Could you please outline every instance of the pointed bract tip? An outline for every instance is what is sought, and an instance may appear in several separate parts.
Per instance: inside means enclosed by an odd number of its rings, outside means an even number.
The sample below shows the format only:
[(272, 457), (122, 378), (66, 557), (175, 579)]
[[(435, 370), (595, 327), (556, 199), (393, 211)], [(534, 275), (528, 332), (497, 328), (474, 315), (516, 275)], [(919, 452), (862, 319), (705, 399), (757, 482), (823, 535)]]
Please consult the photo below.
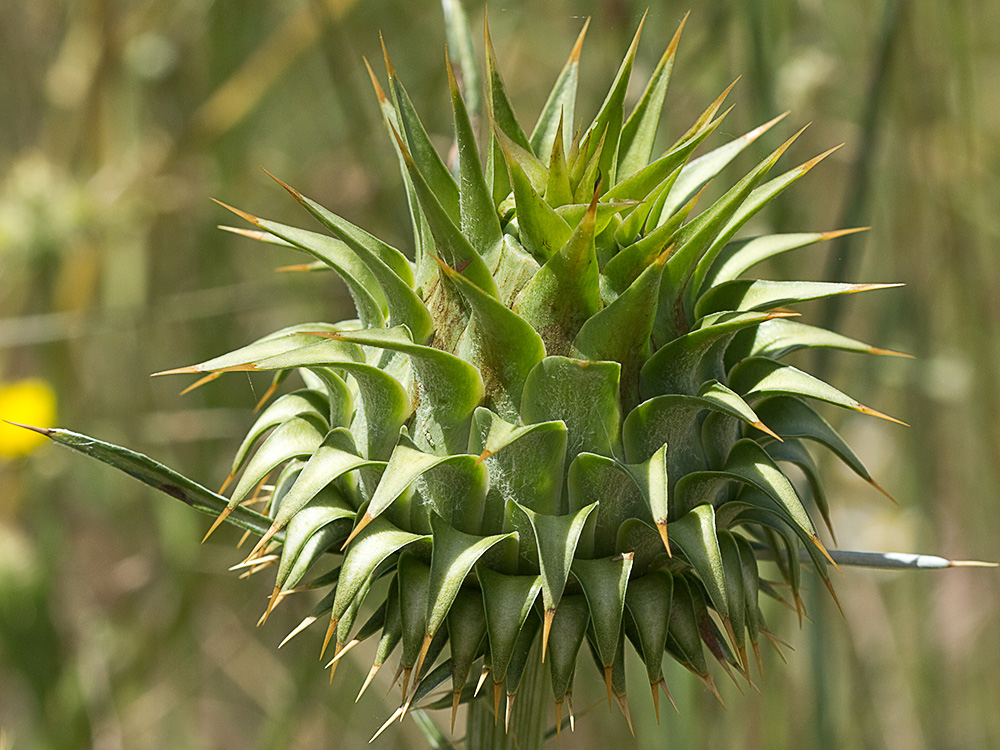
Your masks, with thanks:
[(445, 57), (446, 74), (448, 79), (449, 90), (453, 96), (459, 95), (459, 89), (458, 82), (455, 76), (453, 67), (447, 45), (446, 43), (444, 51)]
[(755, 659), (758, 669), (759, 674), (762, 680), (764, 679), (764, 670), (759, 645), (756, 641), (751, 641), (751, 646), (754, 653)]
[(761, 421), (757, 419), (757, 421), (751, 423), (753, 427), (765, 433), (776, 440), (780, 442), (784, 442), (782, 438), (776, 433), (768, 427)]
[(737, 105), (733, 104), (728, 107), (716, 118), (709, 125), (715, 125), (721, 123), (729, 114), (735, 107)]
[(659, 686), (657, 682), (651, 682), (650, 685), (654, 707), (656, 721), (658, 726), (660, 722), (659, 695)]
[(157, 377), (166, 375), (183, 374), (194, 374), (202, 372), (197, 365), (192, 365), (153, 373), (152, 372), (151, 377)]
[(834, 529), (833, 524), (828, 512), (821, 511), (822, 519), (823, 517), (824, 524), (828, 531), (835, 546), (838, 544), (836, 535)]
[(450, 726), (452, 734), (454, 733), (456, 719), (461, 697), (461, 691), (455, 690), (452, 696), (452, 705)]
[(671, 704), (675, 712), (680, 717), (680, 713), (678, 707), (671, 694), (664, 679), (662, 677), (657, 684), (662, 688), (662, 689), (668, 700)]
[(625, 718), (631, 734), (635, 738), (635, 734), (626, 697), (625, 695), (618, 695), (616, 692), (615, 697), (620, 710)]
[(256, 226), (260, 226), (260, 219), (242, 210), (229, 205), (217, 199), (213, 198), (211, 200), (226, 209), (239, 216), (248, 222)]
[(8, 420), (2, 420), (10, 425), (28, 430), (51, 438), (55, 430), (33, 426)]
[(310, 616), (303, 619), (281, 642), (277, 648), (281, 648), (294, 637), (318, 619), (317, 617)]
[(882, 356), (890, 356), (911, 359), (916, 359), (915, 355), (905, 352), (904, 352), (871, 346), (867, 348), (867, 353)]
[(684, 15), (667, 48), (664, 57), (669, 58), (674, 56), (679, 45), (679, 42), (683, 31), (690, 14), (690, 9)]
[(267, 543), (281, 527), (275, 520), (260, 539), (244, 561), (243, 565), (249, 562), (259, 555), (263, 548)]
[(482, 670), (473, 694), (473, 697), (477, 697), (490, 671), (488, 666), (484, 666)]
[(276, 555), (269, 555), (243, 561), (232, 566), (230, 566), (228, 570), (233, 572), (249, 568), (241, 578), (247, 577), (267, 567), (271, 564), (277, 562), (280, 558)]
[(591, 20), (592, 19), (588, 16), (585, 20), (584, 24), (577, 38), (569, 58), (570, 63), (579, 63), (583, 45)]
[(383, 88), (377, 78), (371, 66), (366, 58), (363, 58), (364, 62), (377, 98), (379, 102), (380, 106), (388, 101), (388, 98)]
[(257, 623), (257, 627), (259, 627), (265, 623), (268, 617), (276, 605), (280, 602), (282, 598), (280, 586), (275, 585), (269, 599), (267, 607), (265, 611)]
[[(750, 682), (749, 671), (749, 664), (748, 657), (745, 645), (742, 645), (737, 647), (738, 654), (741, 662), (746, 666), (744, 674), (749, 683)], [(751, 682), (755, 689), (758, 688)]]
[(412, 668), (403, 666), (402, 669), (402, 678), (401, 693), (402, 699), (401, 703), (405, 703), (405, 699), (408, 693), (409, 684), (412, 672)]
[(949, 563), (949, 567), (974, 567), (995, 568), (1000, 567), (1000, 563), (988, 561), (968, 560), (951, 560)]
[(359, 639), (355, 638), (342, 647), (338, 646), (335, 654), (332, 660), (327, 666), (333, 665), (355, 648), (361, 642)]
[(772, 310), (765, 313), (765, 320), (771, 320), (781, 318), (788, 318), (801, 317), (801, 313), (792, 310), (784, 309), (775, 309), (777, 310)]
[[(712, 126), (713, 120), (721, 107), (723, 103), (739, 80), (738, 77), (714, 100), (710, 104), (699, 117), (692, 129), (688, 131), (688, 135), (692, 135), (704, 128)], [(720, 121), (725, 115), (725, 113), (717, 119)]]
[[(330, 663), (329, 667), (330, 671), (329, 680), (328, 684), (332, 684), (339, 664), (335, 660)], [(336, 648), (339, 649), (339, 642)]]
[(734, 80), (722, 93), (716, 100), (720, 105), (741, 79), (743, 75), (738, 75)]
[(604, 673), (606, 688), (609, 712), (611, 712), (613, 691), (612, 686), (612, 666), (604, 666)]
[(389, 694), (395, 686), (403, 672), (405, 668), (400, 663), (391, 681), (389, 686), (384, 695), (384, 697), (388, 697)]
[[(691, 212), (697, 204), (702, 196), (707, 190), (712, 183), (712, 180), (709, 180), (692, 196), (682, 208), (681, 211), (686, 213), (685, 215)], [(674, 247), (672, 243), (670, 247)]]
[(368, 744), (372, 743), (403, 713), (403, 708), (399, 706), (393, 713), (373, 736), (369, 741)]
[(820, 242), (825, 242), (829, 240), (834, 240), (840, 237), (845, 237), (850, 234), (857, 234), (861, 232), (870, 232), (872, 227), (853, 227), (849, 229), (834, 229), (827, 232), (820, 232)]
[(650, 265), (657, 266), (663, 266), (671, 256), (675, 248), (675, 244), (671, 243), (656, 257)]
[(844, 144), (842, 143), (827, 150), (804, 163), (798, 168), (803, 175), (810, 170), (830, 155), (843, 147)]
[(516, 695), (517, 694), (507, 694), (506, 702), (505, 717), (505, 732), (509, 732), (509, 726), (512, 709)]
[(254, 408), (253, 412), (255, 413), (259, 412), (264, 405), (269, 401), (272, 396), (276, 393), (279, 386), (277, 378), (275, 379), (258, 401)]
[(856, 410), (864, 414), (877, 417), (906, 427), (910, 426), (909, 424), (886, 414), (861, 404), (859, 404)]
[(828, 591), (843, 619), (847, 619), (831, 582), (828, 577), (823, 577), (824, 583)]
[(851, 291), (851, 293), (901, 287), (906, 285), (903, 283), (898, 282), (894, 283), (870, 283), (856, 284)]
[(754, 129), (745, 134), (742, 139), (749, 143), (754, 141), (769, 130), (775, 125), (780, 122), (790, 114), (790, 111), (786, 111), (778, 115)]
[(854, 234), (872, 230), (870, 226), (865, 227), (859, 227), (837, 230), (833, 230), (821, 233), (820, 241), (827, 241)]
[(869, 484), (872, 486), (887, 498), (895, 505), (898, 507), (899, 505), (898, 501), (887, 491), (877, 482), (873, 479), (869, 479)]
[(226, 232), (238, 235), (259, 241), (266, 241), (273, 236), (267, 232), (259, 230), (254, 230), (227, 225), (219, 224), (216, 228)]
[[(734, 650), (738, 650), (736, 644), (736, 636), (729, 616), (728, 615), (722, 618), (722, 622), (727, 635)], [(745, 665), (739, 660), (741, 669), (745, 670)], [(744, 670), (744, 677), (746, 675)]]
[(203, 544), (219, 526), (231, 513), (235, 509), (236, 505), (228, 505), (219, 515), (208, 530), (202, 540)]
[(723, 708), (727, 708), (710, 674), (704, 676), (700, 676), (701, 680), (715, 697)]
[(598, 175), (595, 181), (592, 199), (584, 216), (584, 218), (592, 224), (595, 221), (598, 204), (601, 191), (602, 178), (598, 169)]
[(773, 152), (769, 158), (773, 162), (778, 160), (784, 153), (801, 135), (810, 125), (806, 124), (783, 143)]
[(735, 686), (741, 695), (745, 695), (743, 689), (732, 670), (729, 663), (725, 660), (721, 652), (719, 654), (715, 654), (717, 660), (720, 664), (729, 678)]
[(493, 47), (489, 25), (488, 12), (484, 12), (484, 39), (487, 67), (492, 67), (492, 65), (495, 61), (495, 51)]
[(396, 71), (389, 57), (381, 30), (379, 33), (379, 38), (387, 73), (390, 79), (396, 77)]
[(555, 700), (556, 723), (555, 724), (556, 728), (557, 744), (560, 742), (560, 738), (562, 722), (563, 704), (563, 700)]
[(499, 717), (499, 708), (502, 689), (502, 683), (496, 682), (494, 684), (494, 725), (497, 726)]
[(657, 519), (656, 522), (657, 530), (663, 543), (665, 550), (670, 557), (672, 557), (672, 552), (670, 546), (668, 537), (667, 520), (665, 519)]
[(415, 679), (413, 683), (409, 697), (407, 697), (401, 707), (402, 711), (400, 715), (400, 723), (404, 719), (412, 702), (412, 699), (419, 685), (419, 681)]
[(542, 649), (541, 659), (544, 664), (546, 654), (547, 646), (552, 624), (555, 614), (555, 609), (546, 609), (544, 613), (543, 620)]
[(632, 47), (637, 47), (645, 21), (649, 12), (648, 6), (643, 13), (636, 30), (630, 48), (630, 54), (632, 51)]
[(319, 658), (322, 660), (330, 641), (336, 630), (339, 621), (335, 619), (331, 618), (329, 625), (325, 634)]
[(416, 165), (410, 152), (397, 129), (391, 122), (387, 122), (390, 132), (396, 143), (402, 157), (408, 169), (416, 169)]
[(355, 700), (356, 704), (369, 686), (382, 665), (381, 663), (374, 663), (364, 681), (362, 686)]
[(419, 653), (415, 669), (415, 674), (419, 677), (425, 659), (433, 639), (432, 634), (426, 633), (424, 637), (420, 652)]
[(295, 199), (299, 202), (304, 204), (306, 201), (305, 197), (295, 189), (270, 172), (265, 167), (260, 167), (263, 172), (288, 192)]
[(358, 523), (342, 546), (341, 551), (343, 552), (351, 542), (374, 518), (367, 512), (366, 512)]
[(213, 372), (202, 377), (182, 390), (178, 395), (183, 396), (206, 384), (219, 378), (223, 374), (220, 372)]

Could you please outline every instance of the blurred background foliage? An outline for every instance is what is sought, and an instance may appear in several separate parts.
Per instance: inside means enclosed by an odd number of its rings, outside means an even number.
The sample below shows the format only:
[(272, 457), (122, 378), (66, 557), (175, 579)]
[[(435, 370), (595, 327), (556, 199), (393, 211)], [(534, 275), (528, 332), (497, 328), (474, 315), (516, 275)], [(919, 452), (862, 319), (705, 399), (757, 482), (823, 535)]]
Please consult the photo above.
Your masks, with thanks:
[[(379, 30), (430, 130), (446, 152), (450, 130), (439, 5), (431, 0), (6, 0), (0, 7), (0, 383), (1, 417), (46, 422), (58, 402), (58, 424), (145, 451), (211, 486), (219, 482), (265, 382), (230, 377), (179, 398), (183, 383), (148, 373), (205, 359), (288, 324), (346, 317), (351, 306), (329, 274), (272, 273), (299, 258), (220, 232), (214, 226), (230, 220), (209, 195), (281, 221), (309, 223), (297, 206), (257, 168), (261, 165), (320, 202), (401, 247), (410, 246), (403, 192), (361, 59), (380, 60)], [(822, 246), (773, 271), (808, 278), (906, 282), (906, 287), (855, 300), (839, 323), (852, 336), (916, 354), (917, 360), (833, 357), (820, 365), (850, 393), (913, 424), (910, 429), (831, 413), (900, 508), (830, 464), (835, 526), (842, 547), (940, 553), (955, 558), (998, 558), (1000, 383), (1000, 5), (988, 1), (708, 0), (694, 4), (665, 0), (650, 8), (635, 79), (654, 65), (686, 9), (692, 10), (671, 85), (663, 142), (676, 138), (711, 99), (740, 73), (725, 131), (731, 137), (789, 108), (791, 122), (737, 167), (743, 170), (802, 123), (815, 122), (792, 150), (799, 163), (841, 141), (846, 145), (786, 196), (764, 220), (785, 232), (872, 225), (872, 231)], [(332, 688), (317, 663), (318, 635), (275, 647), (310, 605), (293, 599), (256, 630), (271, 584), (224, 572), (239, 559), (234, 531), (197, 545), (207, 521), (110, 470), (50, 446), (24, 446), (5, 425), (0, 446), (0, 744), (10, 748), (301, 748), (361, 746), (393, 708), (383, 689), (352, 700), (368, 664), (362, 656), (341, 667)], [(722, 687), (728, 711), (673, 665), (667, 678), (681, 712), (655, 723), (642, 679), (632, 681), (638, 748), (1000, 748), (1000, 580), (994, 571), (958, 569), (936, 573), (890, 574), (848, 570), (837, 586), (845, 618), (821, 595), (810, 596), (811, 623), (777, 609), (768, 612), (774, 630), (796, 648), (787, 666), (769, 652), (759, 693)], [(581, 65), (581, 107), (594, 111), (647, 3), (628, 0), (491, 3), (491, 29), (513, 100), (527, 119), (538, 111), (586, 16), (594, 18)], [(624, 721), (582, 689), (574, 702), (582, 716), (571, 747), (603, 747), (628, 735)], [(381, 747), (408, 747), (422, 740), (410, 722), (380, 738)], [(802, 311), (817, 319), (842, 313), (815, 305)], [(469, 0), (471, 22), (481, 25), (483, 6)]]

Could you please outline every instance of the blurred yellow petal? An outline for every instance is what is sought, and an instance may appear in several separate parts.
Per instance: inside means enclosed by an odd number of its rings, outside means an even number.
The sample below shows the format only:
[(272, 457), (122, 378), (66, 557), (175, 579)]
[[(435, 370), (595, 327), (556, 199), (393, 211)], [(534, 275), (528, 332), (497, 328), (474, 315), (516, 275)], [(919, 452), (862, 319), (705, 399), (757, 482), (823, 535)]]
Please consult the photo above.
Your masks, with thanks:
[[(54, 426), (56, 411), (56, 398), (52, 387), (44, 380), (35, 378), (22, 380), (7, 384), (0, 385), (0, 419), (45, 428)], [(44, 435), (0, 422), (0, 457), (11, 458), (26, 455), (46, 441)]]

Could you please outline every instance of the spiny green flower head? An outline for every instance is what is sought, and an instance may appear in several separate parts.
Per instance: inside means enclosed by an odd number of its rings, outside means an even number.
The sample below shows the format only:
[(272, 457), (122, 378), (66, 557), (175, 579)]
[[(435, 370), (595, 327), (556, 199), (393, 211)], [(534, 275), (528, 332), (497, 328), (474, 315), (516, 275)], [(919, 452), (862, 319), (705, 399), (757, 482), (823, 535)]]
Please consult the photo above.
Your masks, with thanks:
[[(335, 660), (365, 638), (378, 640), (369, 680), (390, 657), (398, 658), (402, 716), (410, 705), (458, 706), (490, 682), (498, 714), (509, 713), (533, 647), (546, 664), (560, 720), (582, 658), (581, 679), (602, 678), (627, 717), (624, 653), (633, 648), (645, 665), (656, 711), (665, 653), (714, 690), (710, 661), (736, 680), (751, 681), (751, 653), (760, 668), (760, 636), (770, 637), (757, 598), (780, 595), (758, 572), (758, 557), (773, 560), (801, 617), (800, 560), (829, 587), (831, 558), (817, 534), (817, 518), (829, 525), (829, 510), (807, 442), (830, 450), (862, 478), (878, 487), (850, 448), (815, 409), (817, 401), (883, 417), (832, 386), (782, 361), (789, 352), (816, 347), (888, 353), (799, 321), (788, 305), (882, 286), (742, 278), (759, 261), (838, 236), (842, 231), (734, 238), (750, 219), (825, 156), (772, 175), (791, 138), (708, 206), (698, 206), (701, 188), (781, 117), (695, 157), (722, 122), (727, 89), (671, 146), (662, 151), (654, 145), (680, 28), (629, 112), (624, 100), (639, 41), (638, 31), (595, 118), (578, 127), (575, 102), (582, 32), (530, 134), (514, 116), (487, 31), (483, 117), (469, 110), (480, 89), (473, 62), (461, 55), (463, 86), (448, 63), (457, 157), (451, 165), (436, 151), (387, 55), (387, 87), (372, 78), (392, 147), (403, 170), (413, 227), (415, 261), (288, 187), (288, 191), (326, 228), (322, 234), (236, 212), (256, 227), (241, 234), (306, 253), (342, 276), (357, 306), (357, 320), (294, 325), (213, 360), (171, 372), (272, 371), (275, 388), (236, 455), (230, 479), (239, 478), (220, 522), (250, 499), (265, 501), (268, 528), (244, 564), (253, 571), (276, 562), (277, 575), (267, 613), (292, 591), (317, 588), (325, 594), (292, 636), (316, 622)], [(796, 489), (781, 467), (798, 465), (808, 482)], [(270, 400), (289, 374), (304, 385)], [(431, 696), (443, 684), (452, 696)]]

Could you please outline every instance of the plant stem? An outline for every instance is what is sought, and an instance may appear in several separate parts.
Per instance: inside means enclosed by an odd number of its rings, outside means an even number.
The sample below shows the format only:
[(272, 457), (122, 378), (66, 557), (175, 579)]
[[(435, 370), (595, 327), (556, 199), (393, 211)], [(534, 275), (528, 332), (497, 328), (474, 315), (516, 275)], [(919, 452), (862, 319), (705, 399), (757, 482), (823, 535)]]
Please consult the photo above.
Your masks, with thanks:
[(488, 679), (480, 696), (470, 703), (467, 722), (466, 747), (470, 750), (539, 750), (543, 747), (547, 701), (547, 671), (541, 660), (540, 647), (537, 640), (530, 651), (511, 714), (509, 730), (505, 732), (504, 721), (506, 693), (501, 698), (498, 717), (494, 713), (492, 687)]

